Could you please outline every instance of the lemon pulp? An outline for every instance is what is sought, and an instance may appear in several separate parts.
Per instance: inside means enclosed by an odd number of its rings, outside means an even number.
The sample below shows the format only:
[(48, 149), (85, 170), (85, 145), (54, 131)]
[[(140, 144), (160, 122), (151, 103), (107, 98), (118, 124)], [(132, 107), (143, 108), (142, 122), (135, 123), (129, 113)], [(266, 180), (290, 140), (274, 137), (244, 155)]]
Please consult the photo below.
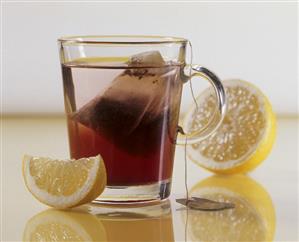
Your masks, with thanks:
[[(202, 141), (188, 147), (187, 151), (190, 158), (197, 164), (207, 169), (217, 173), (229, 173), (246, 172), (253, 169), (265, 159), (270, 152), (275, 139), (276, 127), (275, 117), (270, 103), (260, 90), (247, 82), (239, 80), (227, 80), (223, 82), (225, 88), (227, 99), (227, 111), (223, 121), (219, 128), (212, 134)], [(194, 132), (196, 129), (200, 129), (207, 125), (216, 107), (216, 103), (212, 89), (208, 88), (197, 99), (198, 104), (200, 105), (199, 109), (192, 107), (187, 114), (185, 119), (184, 124), (188, 131)]]
[(76, 206), (91, 201), (100, 195), (106, 186), (106, 171), (104, 163), (101, 156), (86, 158), (82, 158), (78, 160), (60, 160), (41, 157), (34, 157), (26, 155), (23, 160), (23, 176), (28, 190), (40, 201), (55, 208), (64, 208)]

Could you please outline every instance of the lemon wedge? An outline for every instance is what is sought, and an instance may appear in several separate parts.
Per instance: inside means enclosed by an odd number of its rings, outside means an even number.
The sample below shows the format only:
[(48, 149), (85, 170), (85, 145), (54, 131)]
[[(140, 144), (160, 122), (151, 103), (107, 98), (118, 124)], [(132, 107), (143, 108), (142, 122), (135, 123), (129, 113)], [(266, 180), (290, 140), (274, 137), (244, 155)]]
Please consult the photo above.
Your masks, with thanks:
[(71, 159), (69, 160), (61, 160), (39, 157), (33, 157), (26, 154), (23, 159), (23, 175), (27, 189), (41, 202), (56, 208), (65, 208), (77, 206), (91, 201), (99, 196), (103, 191), (106, 185), (106, 172), (104, 163), (100, 155), (88, 158), (83, 158), (76, 160)]
[(107, 241), (105, 229), (100, 221), (93, 215), (87, 213), (83, 213), (70, 211), (64, 211), (49, 209), (38, 214), (31, 218), (26, 224), (23, 235), (23, 241), (33, 241), (37, 242), (48, 241)]
[(234, 204), (236, 208), (227, 210), (208, 212), (203, 212), (196, 210), (188, 210), (188, 214), (183, 214), (184, 221), (188, 220), (188, 234), (192, 239), (192, 241), (273, 241), (275, 230), (275, 212), (271, 198), (265, 189), (259, 184), (249, 177), (241, 174), (237, 175), (227, 176), (215, 175), (200, 182), (193, 187), (190, 192), (190, 196), (195, 196), (222, 202), (229, 202)]
[[(249, 83), (241, 80), (227, 80), (223, 82), (225, 88), (227, 99), (227, 112), (221, 125), (215, 132), (201, 142), (191, 145), (187, 149), (188, 157), (198, 165), (211, 171), (216, 173), (225, 174), (244, 173), (253, 169), (257, 166), (267, 157), (271, 150), (276, 136), (276, 120), (270, 103), (266, 96), (256, 87)], [(192, 131), (199, 129), (207, 125), (216, 107), (215, 97), (211, 88), (204, 91), (197, 99), (199, 106), (198, 110), (194, 105), (189, 111), (184, 121), (184, 127)]]

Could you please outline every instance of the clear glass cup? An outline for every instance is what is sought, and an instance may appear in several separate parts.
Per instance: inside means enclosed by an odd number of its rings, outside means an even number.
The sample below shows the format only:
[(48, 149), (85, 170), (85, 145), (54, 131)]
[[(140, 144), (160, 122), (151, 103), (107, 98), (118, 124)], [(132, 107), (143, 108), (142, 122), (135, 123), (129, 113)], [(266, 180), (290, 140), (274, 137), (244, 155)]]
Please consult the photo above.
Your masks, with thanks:
[(94, 156), (100, 154), (104, 160), (107, 172), (107, 186), (103, 194), (95, 202), (116, 203), (149, 202), (166, 199), (170, 194), (175, 145), (185, 143), (185, 137), (178, 139), (177, 134), (181, 130), (178, 125), (181, 97), (183, 84), (187, 82), (191, 77), (198, 76), (206, 78), (214, 88), (218, 105), (212, 120), (207, 127), (182, 135), (187, 137), (190, 144), (197, 142), (217, 128), (223, 117), (225, 110), (225, 96), (224, 89), (217, 76), (204, 67), (194, 65), (189, 67), (186, 63), (186, 51), (188, 40), (182, 38), (151, 36), (71, 36), (58, 39), (59, 46), (64, 88), (65, 107), (67, 118), (70, 152), (71, 158), (78, 158)]

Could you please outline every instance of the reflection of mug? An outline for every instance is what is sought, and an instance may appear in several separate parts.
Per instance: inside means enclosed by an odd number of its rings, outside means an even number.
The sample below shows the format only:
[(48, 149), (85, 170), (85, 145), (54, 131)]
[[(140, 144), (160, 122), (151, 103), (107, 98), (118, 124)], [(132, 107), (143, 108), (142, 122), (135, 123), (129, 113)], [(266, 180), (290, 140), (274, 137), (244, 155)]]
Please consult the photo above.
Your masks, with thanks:
[(235, 207), (234, 209), (212, 212), (203, 212), (196, 210), (192, 210), (184, 211), (183, 218), (185, 224), (187, 218), (188, 235), (192, 241), (272, 241), (274, 237), (275, 227), (275, 212), (271, 198), (265, 189), (255, 181), (249, 177), (244, 175), (226, 176), (217, 176), (215, 175), (201, 181), (192, 188), (190, 192), (190, 196), (201, 197), (218, 201), (222, 201), (234, 203)]
[(66, 211), (50, 209), (42, 212), (36, 215), (27, 222), (24, 232), (23, 241), (96, 241), (119, 242), (161, 241), (170, 242), (174, 241), (172, 218), (170, 203), (168, 202), (157, 205), (135, 208), (115, 208), (111, 209), (105, 208), (96, 208), (97, 212), (93, 211), (96, 215), (86, 212), (86, 210), (92, 210), (89, 205), (76, 208), (75, 210)]
[(103, 195), (98, 199), (114, 202), (148, 201), (164, 199), (169, 196), (170, 190), (175, 148), (175, 143), (184, 143), (184, 140), (177, 140), (179, 112), (183, 83), (195, 76), (200, 76), (209, 80), (214, 88), (218, 104), (214, 116), (208, 126), (187, 134), (189, 143), (193, 143), (198, 141), (215, 129), (224, 113), (225, 105), (224, 89), (218, 78), (211, 72), (202, 66), (193, 66), (185, 73), (186, 64), (185, 55), (188, 41), (182, 38), (139, 36), (78, 36), (59, 39), (64, 88), (65, 106), (67, 115), (70, 149), (71, 157), (76, 159), (100, 154), (104, 160), (107, 172), (107, 187)]
[(106, 232), (107, 240), (112, 242), (117, 241), (121, 242), (122, 241), (135, 242), (145, 241), (143, 242), (161, 241), (170, 242), (175, 241), (174, 237), (173, 228), (171, 208), (168, 200), (166, 203), (152, 206), (148, 206), (139, 208), (122, 208), (118, 210), (115, 208), (110, 209), (110, 212), (103, 213), (97, 214), (97, 219), (98, 217), (104, 227)]

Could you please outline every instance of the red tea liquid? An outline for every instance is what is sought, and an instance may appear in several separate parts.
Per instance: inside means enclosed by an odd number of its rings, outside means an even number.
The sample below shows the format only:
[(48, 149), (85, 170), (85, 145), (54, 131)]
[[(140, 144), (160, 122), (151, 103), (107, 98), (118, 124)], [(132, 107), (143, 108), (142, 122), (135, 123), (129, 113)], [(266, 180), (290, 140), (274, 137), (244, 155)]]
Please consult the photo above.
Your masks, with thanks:
[(71, 65), (63, 64), (63, 71), (65, 102), (67, 112), (69, 140), (71, 157), (76, 159), (100, 154), (104, 160), (107, 172), (107, 182), (109, 186), (125, 186), (151, 184), (164, 180), (171, 179), (175, 147), (182, 83), (179, 77), (180, 69), (179, 65), (160, 67), (152, 71), (150, 67), (145, 68), (133, 69), (123, 65), (117, 66), (88, 65), (80, 63), (72, 63)]

